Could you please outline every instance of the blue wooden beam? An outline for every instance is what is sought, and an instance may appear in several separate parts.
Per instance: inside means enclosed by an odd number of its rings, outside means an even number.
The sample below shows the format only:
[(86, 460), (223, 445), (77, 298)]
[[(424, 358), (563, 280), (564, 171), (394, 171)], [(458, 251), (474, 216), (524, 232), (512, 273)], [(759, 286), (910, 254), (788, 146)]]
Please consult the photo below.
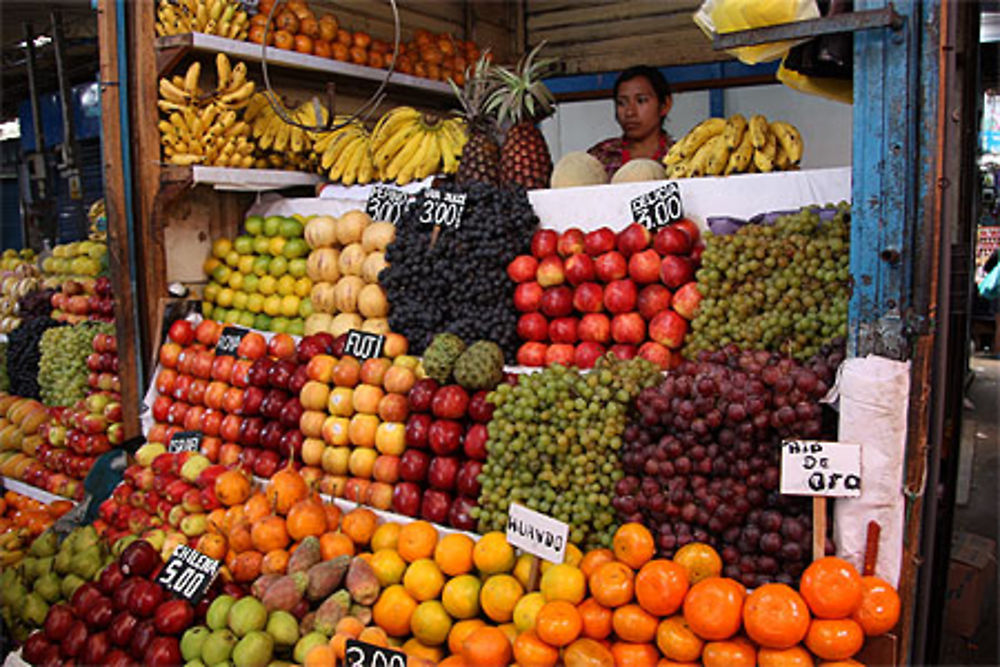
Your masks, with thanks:
[[(685, 86), (710, 88), (725, 87), (729, 81), (734, 85), (738, 85), (739, 80), (751, 77), (770, 77), (776, 74), (778, 67), (778, 62), (765, 63), (751, 66), (734, 60), (703, 64), (666, 67), (659, 68), (660, 72), (665, 76), (672, 86)], [(555, 95), (594, 93), (605, 93), (611, 89), (620, 71), (606, 73), (558, 76), (545, 79), (545, 83)]]

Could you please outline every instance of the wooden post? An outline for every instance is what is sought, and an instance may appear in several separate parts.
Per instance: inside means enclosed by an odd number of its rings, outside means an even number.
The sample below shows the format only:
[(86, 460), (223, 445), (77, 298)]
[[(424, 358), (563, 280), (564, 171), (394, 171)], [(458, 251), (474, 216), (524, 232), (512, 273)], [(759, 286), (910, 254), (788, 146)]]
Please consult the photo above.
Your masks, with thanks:
[(135, 316), (136, 296), (132, 290), (128, 223), (126, 209), (125, 179), (120, 119), (120, 87), (121, 73), (118, 66), (117, 8), (114, 0), (98, 0), (98, 15), (102, 137), (103, 143), (105, 198), (108, 229), (108, 247), (109, 265), (114, 294), (116, 335), (117, 336), (125, 439), (140, 434), (139, 407), (143, 393), (140, 387), (137, 349), (141, 344), (141, 328)]
[(813, 496), (812, 516), (813, 520), (812, 545), (812, 555), (814, 561), (824, 557), (825, 552), (827, 525), (827, 501), (825, 497), (819, 496)]
[(530, 592), (537, 590), (540, 577), (540, 569), (541, 561), (537, 556), (531, 555), (531, 563), (529, 571), (527, 591)]

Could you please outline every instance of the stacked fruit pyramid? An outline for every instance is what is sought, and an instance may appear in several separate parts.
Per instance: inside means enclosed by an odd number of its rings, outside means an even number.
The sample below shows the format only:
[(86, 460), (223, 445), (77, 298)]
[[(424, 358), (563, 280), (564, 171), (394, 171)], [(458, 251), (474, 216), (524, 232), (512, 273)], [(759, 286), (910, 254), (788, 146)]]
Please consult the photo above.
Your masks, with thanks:
[(105, 322), (114, 322), (114, 301), (110, 279), (106, 276), (80, 280), (68, 279), (61, 283), (58, 288), (50, 297), (51, 317), (56, 320), (76, 324), (87, 320)]
[(616, 234), (608, 226), (586, 233), (575, 227), (560, 233), (550, 230), (538, 230), (532, 239), (531, 254), (518, 256), (507, 267), (508, 276), (517, 283), (513, 303), (521, 314), (517, 325), (519, 337), (524, 341), (517, 354), (519, 365), (540, 366), (556, 363), (588, 368), (608, 350), (624, 360), (638, 355), (667, 369), (680, 363), (680, 350), (701, 298), (694, 280), (702, 249), (699, 228), (686, 219), (652, 233), (635, 222)]
[(800, 134), (794, 126), (784, 121), (770, 121), (761, 114), (753, 115), (748, 122), (740, 113), (727, 118), (709, 118), (698, 125), (672, 146), (663, 160), (671, 179), (690, 177), (727, 175), (749, 172), (766, 172), (796, 169), (803, 153), (803, 142)]
[(221, 238), (213, 240), (211, 255), (204, 263), (204, 271), (209, 280), (203, 291), (202, 313), (220, 322), (263, 330), (301, 335), (305, 328), (305, 320), (313, 311), (309, 295), (314, 285), (308, 275), (306, 256), (310, 250), (303, 237), (304, 227), (302, 221), (292, 217), (270, 216), (248, 216), (244, 224), (245, 233), (233, 239)]

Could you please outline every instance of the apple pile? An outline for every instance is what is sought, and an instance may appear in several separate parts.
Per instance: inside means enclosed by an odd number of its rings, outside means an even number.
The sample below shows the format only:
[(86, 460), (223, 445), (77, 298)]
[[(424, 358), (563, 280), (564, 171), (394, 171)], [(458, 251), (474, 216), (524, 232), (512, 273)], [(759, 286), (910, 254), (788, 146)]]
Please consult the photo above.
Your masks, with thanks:
[(46, 431), (61, 412), (61, 408), (46, 408), (40, 401), (0, 393), (0, 474), (22, 481), (28, 484), (68, 498), (82, 499), (84, 491), (80, 481), (91, 464), (91, 457), (65, 451), (57, 458), (61, 460), (58, 466), (46, 458)]
[(54, 604), (48, 611), (43, 628), (32, 633), (23, 645), (24, 659), (34, 665), (105, 665), (123, 667), (139, 664), (161, 667), (183, 664), (179, 638), (193, 624), (204, 618), (209, 605), (222, 590), (239, 595), (240, 591), (217, 580), (196, 607), (182, 598), (170, 596), (155, 579), (163, 564), (160, 554), (148, 541), (134, 539), (122, 548), (124, 540), (116, 543), (115, 548), (121, 549), (119, 557), (104, 568), (95, 582), (79, 586), (67, 603)]
[(136, 452), (137, 463), (128, 466), (123, 473), (123, 480), (99, 507), (100, 526), (111, 541), (130, 535), (142, 536), (157, 547), (165, 560), (179, 543), (195, 547), (199, 538), (209, 530), (208, 513), (222, 506), (214, 492), (215, 481), (226, 469), (223, 465), (213, 464), (204, 456), (195, 452), (158, 453), (158, 445), (146, 444)]
[(513, 303), (521, 314), (516, 328), (522, 343), (517, 354), (518, 364), (537, 367), (556, 363), (590, 369), (597, 358), (610, 351), (624, 360), (638, 355), (667, 369), (680, 363), (679, 351), (701, 298), (694, 279), (702, 248), (698, 226), (686, 219), (652, 233), (639, 224), (633, 223), (617, 234), (606, 226), (586, 234), (576, 227), (560, 233), (546, 229), (537, 230), (531, 242), (531, 254), (519, 255), (507, 267), (508, 276), (517, 284)]
[(96, 333), (93, 339), (92, 346), (93, 352), (86, 358), (86, 364), (88, 371), (87, 385), (92, 391), (109, 391), (121, 393), (121, 385), (119, 371), (119, 362), (116, 336), (108, 333)]
[(406, 394), (417, 382), (416, 367), (419, 360), (407, 354), (408, 344), (405, 336), (389, 333), (383, 351), (388, 356), (359, 361), (351, 355), (343, 355), (339, 340), (332, 353), (314, 355), (305, 367), (306, 379), (299, 396), (303, 410), (299, 424), (305, 439), (301, 448), (304, 475), (317, 480), (318, 491), (333, 497), (341, 497), (385, 510), (391, 508), (395, 484), (400, 480), (400, 461), (406, 447), (404, 430), (410, 410)]
[(67, 280), (60, 285), (58, 290), (51, 295), (52, 318), (73, 324), (88, 320), (110, 322), (114, 322), (114, 301), (110, 279), (104, 276), (95, 279)]
[(406, 450), (399, 461), (399, 481), (393, 493), (392, 510), (408, 516), (420, 516), (429, 521), (463, 530), (476, 530), (477, 522), (469, 511), (476, 506), (480, 490), (479, 476), (487, 457), (487, 424), (493, 415), (493, 405), (485, 399), (489, 391), (481, 390), (471, 395), (458, 384), (440, 385), (435, 379), (425, 378), (416, 382), (407, 395), (410, 414), (405, 427)]
[(83, 480), (98, 457), (123, 442), (122, 406), (119, 395), (109, 392), (96, 392), (66, 408), (49, 408), (54, 419), (41, 428), (45, 441), (37, 449), (35, 455), (50, 470), (65, 474), (77, 480)]

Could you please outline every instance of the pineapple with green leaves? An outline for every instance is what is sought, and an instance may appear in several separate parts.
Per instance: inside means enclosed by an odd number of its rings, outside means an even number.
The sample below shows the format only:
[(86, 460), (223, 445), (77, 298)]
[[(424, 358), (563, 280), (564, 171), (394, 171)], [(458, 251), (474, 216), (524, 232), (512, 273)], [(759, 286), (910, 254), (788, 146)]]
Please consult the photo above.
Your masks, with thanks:
[(540, 79), (555, 64), (555, 59), (538, 59), (537, 54), (546, 43), (542, 42), (523, 58), (513, 70), (498, 66), (493, 68), (492, 73), (498, 84), (498, 88), (492, 92), (486, 106), (487, 110), (495, 113), (501, 127), (510, 125), (500, 152), (500, 175), (502, 183), (517, 183), (528, 189), (548, 188), (553, 165), (550, 151), (537, 123), (554, 113), (555, 97)]
[(462, 155), (455, 178), (457, 183), (483, 182), (498, 186), (500, 182), (500, 146), (497, 139), (498, 131), (496, 119), (487, 112), (486, 107), (488, 101), (497, 87), (497, 83), (490, 73), (491, 65), (488, 51), (484, 51), (472, 68), (467, 68), (465, 75), (465, 85), (460, 89), (451, 78), (449, 82), (462, 107), (462, 115), (465, 120), (469, 138), (463, 149)]

